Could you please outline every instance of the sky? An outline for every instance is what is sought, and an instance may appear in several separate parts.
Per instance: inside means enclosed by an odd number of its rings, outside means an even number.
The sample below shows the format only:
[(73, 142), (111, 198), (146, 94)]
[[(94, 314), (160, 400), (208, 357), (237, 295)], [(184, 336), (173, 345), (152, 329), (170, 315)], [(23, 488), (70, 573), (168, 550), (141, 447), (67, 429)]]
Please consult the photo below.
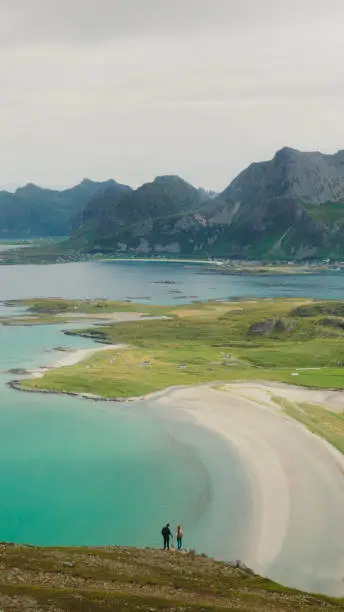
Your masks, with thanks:
[(0, 0), (0, 186), (9, 187), (30, 182), (60, 188), (77, 183), (85, 177), (97, 180), (111, 178), (135, 187), (162, 174), (177, 174), (196, 186), (222, 191), (242, 169), (252, 162), (271, 158), (281, 146), (332, 153), (344, 148), (344, 0)]

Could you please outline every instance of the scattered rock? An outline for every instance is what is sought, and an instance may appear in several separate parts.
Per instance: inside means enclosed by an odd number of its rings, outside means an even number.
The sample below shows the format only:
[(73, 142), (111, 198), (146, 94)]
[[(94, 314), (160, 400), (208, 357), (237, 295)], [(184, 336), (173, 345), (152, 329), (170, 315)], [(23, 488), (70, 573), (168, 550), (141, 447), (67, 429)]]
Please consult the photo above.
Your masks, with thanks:
[(27, 375), (30, 373), (27, 369), (23, 368), (13, 368), (15, 369), (10, 369), (5, 372), (7, 374), (25, 375)]
[(67, 561), (63, 561), (62, 564), (64, 566), (71, 567), (75, 567), (75, 563), (73, 562)]
[(69, 352), (73, 352), (74, 350), (73, 348), (61, 346), (55, 346), (57, 347), (53, 347), (52, 351)]

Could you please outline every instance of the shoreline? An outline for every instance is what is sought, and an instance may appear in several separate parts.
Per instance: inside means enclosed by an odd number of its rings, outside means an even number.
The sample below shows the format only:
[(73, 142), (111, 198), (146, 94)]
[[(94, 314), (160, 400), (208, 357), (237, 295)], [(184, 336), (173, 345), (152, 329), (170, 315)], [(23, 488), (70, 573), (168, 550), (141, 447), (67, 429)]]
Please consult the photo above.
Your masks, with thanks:
[(63, 367), (67, 367), (75, 365), (87, 359), (93, 355), (99, 352), (103, 352), (105, 350), (117, 350), (125, 348), (126, 345), (122, 344), (111, 344), (88, 349), (78, 349), (70, 351), (62, 358), (58, 360), (51, 366), (43, 366), (40, 368), (29, 371), (32, 378), (40, 378), (44, 375), (46, 371)]
[[(285, 384), (244, 383), (224, 383), (222, 391), (208, 386), (176, 389), (162, 395), (155, 400), (159, 406), (181, 411), (193, 421), (225, 439), (237, 453), (251, 486), (252, 514), (244, 563), (258, 573), (295, 587), (335, 595), (343, 595), (344, 556), (338, 543), (344, 539), (344, 528), (342, 518), (344, 510), (344, 456), (324, 439), (315, 435), (299, 422), (288, 416), (272, 399), (272, 395), (280, 393), (293, 399), (298, 390)], [(337, 397), (332, 397), (334, 409), (341, 410), (344, 403), (344, 393), (336, 392)], [(318, 401), (324, 408), (325, 392), (319, 391)], [(308, 389), (301, 389), (306, 395)]]
[[(32, 370), (28, 370), (21, 375), (27, 378), (42, 378), (46, 372), (63, 367), (67, 367), (75, 365), (89, 358), (94, 354), (108, 350), (120, 350), (126, 348), (127, 345), (123, 344), (105, 344), (100, 347), (96, 347), (88, 349), (79, 349), (73, 350), (50, 366), (43, 366)], [(93, 394), (85, 393), (69, 392), (40, 389), (32, 389), (28, 387), (27, 388), (22, 386), (22, 380), (18, 379), (15, 379), (8, 382), (7, 386), (15, 390), (24, 392), (52, 394), (57, 395), (66, 395), (74, 397), (78, 397), (84, 399), (91, 399), (94, 401), (126, 401), (126, 399), (121, 400), (120, 398), (111, 400)]]
[(104, 261), (131, 262), (135, 263), (139, 262), (158, 263), (175, 263), (198, 264), (205, 264), (214, 265), (214, 262), (210, 261), (207, 259), (198, 260), (188, 259), (168, 258), (164, 259), (144, 257), (141, 258), (137, 257), (130, 258), (120, 257), (106, 257), (102, 258), (97, 258), (96, 261)]

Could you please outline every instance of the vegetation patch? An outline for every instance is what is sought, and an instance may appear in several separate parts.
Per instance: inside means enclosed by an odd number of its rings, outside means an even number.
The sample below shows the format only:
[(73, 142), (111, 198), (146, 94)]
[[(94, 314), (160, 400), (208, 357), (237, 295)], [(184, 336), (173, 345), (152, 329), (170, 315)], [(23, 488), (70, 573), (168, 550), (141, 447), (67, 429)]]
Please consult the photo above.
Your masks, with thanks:
[(102, 299), (76, 300), (70, 300), (62, 298), (46, 298), (36, 299), (11, 300), (4, 303), (8, 306), (21, 306), (26, 307), (28, 312), (37, 315), (54, 315), (83, 314), (90, 315), (105, 314), (123, 312), (144, 312), (148, 314), (159, 315), (171, 310), (171, 307), (159, 306), (134, 302), (129, 299), (126, 301), (117, 301)]
[[(334, 334), (325, 331), (322, 314), (328, 303), (313, 303), (308, 300), (278, 299), (235, 302), (212, 302), (168, 307), (100, 301), (100, 307), (93, 303), (67, 301), (67, 306), (59, 301), (35, 300), (30, 305), (46, 319), (46, 308), (54, 307), (54, 317), (65, 316), (76, 306), (80, 312), (88, 312), (91, 317), (94, 308), (109, 313), (122, 311), (127, 306), (129, 311), (142, 310), (148, 315), (168, 315), (165, 319), (148, 318), (122, 323), (109, 323), (67, 333), (90, 337), (105, 343), (126, 345), (127, 349), (111, 349), (95, 354), (87, 360), (70, 367), (64, 367), (49, 371), (41, 378), (24, 380), (21, 387), (33, 390), (94, 394), (106, 398), (128, 398), (141, 396), (171, 386), (235, 380), (273, 380), (313, 387), (344, 389), (344, 331), (339, 327)], [(274, 321), (269, 334), (251, 334), (264, 320)], [(316, 314), (304, 316), (295, 314), (304, 306), (308, 307), (316, 306)], [(335, 302), (331, 306), (334, 310), (344, 308), (344, 302)]]
[(291, 402), (283, 398), (274, 395), (272, 399), (282, 407), (288, 415), (297, 420), (307, 427), (311, 432), (325, 439), (342, 453), (344, 453), (344, 414), (339, 412), (335, 412), (315, 404), (307, 403), (299, 403)]

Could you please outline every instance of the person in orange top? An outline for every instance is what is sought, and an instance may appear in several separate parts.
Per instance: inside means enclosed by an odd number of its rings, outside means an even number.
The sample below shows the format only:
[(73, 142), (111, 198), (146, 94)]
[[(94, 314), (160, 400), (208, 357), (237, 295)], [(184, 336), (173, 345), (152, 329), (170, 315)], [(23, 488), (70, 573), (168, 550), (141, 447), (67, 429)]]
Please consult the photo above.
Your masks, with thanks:
[(181, 550), (182, 548), (183, 531), (180, 524), (179, 526), (178, 524), (176, 535), (178, 550)]

